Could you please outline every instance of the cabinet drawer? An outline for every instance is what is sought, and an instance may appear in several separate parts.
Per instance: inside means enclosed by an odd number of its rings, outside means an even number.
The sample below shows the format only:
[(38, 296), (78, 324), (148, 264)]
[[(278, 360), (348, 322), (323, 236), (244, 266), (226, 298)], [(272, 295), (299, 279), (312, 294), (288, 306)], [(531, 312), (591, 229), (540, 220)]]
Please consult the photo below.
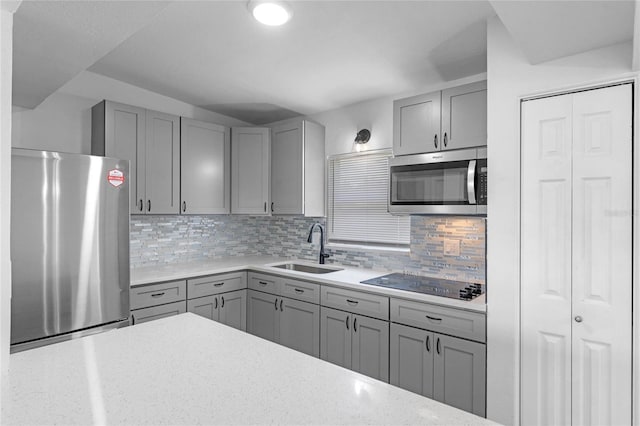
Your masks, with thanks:
[(291, 298), (316, 304), (320, 304), (320, 285), (308, 282), (285, 278), (281, 278), (280, 295)]
[(486, 342), (486, 317), (484, 314), (423, 303), (392, 298), (390, 302), (391, 310), (391, 321), (455, 336), (480, 342)]
[(190, 299), (217, 294), (225, 292), (238, 290), (246, 288), (246, 272), (235, 272), (235, 273), (215, 275), (194, 279), (187, 279), (188, 299)]
[(170, 303), (186, 299), (186, 280), (181, 280), (136, 287), (130, 289), (130, 306), (131, 310), (143, 308)]
[(385, 320), (389, 320), (389, 300), (387, 297), (344, 289), (325, 286), (321, 286), (321, 305), (331, 307)]
[(132, 321), (132, 325), (138, 324), (154, 320), (181, 314), (186, 312), (186, 302), (183, 301), (136, 310), (131, 312)]
[(250, 272), (248, 275), (248, 288), (273, 294), (279, 294), (279, 287), (280, 277), (264, 274)]

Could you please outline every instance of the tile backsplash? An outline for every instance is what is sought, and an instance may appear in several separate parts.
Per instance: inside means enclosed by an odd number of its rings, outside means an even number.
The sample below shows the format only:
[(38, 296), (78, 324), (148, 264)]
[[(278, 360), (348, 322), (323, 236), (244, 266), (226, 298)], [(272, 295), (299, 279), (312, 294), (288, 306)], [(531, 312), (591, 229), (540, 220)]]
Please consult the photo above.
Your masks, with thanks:
[[(316, 261), (319, 247), (306, 242), (310, 226), (317, 221), (325, 225), (325, 218), (308, 218), (297, 216), (276, 216), (272, 217), (224, 215), (206, 216), (131, 216), (130, 246), (131, 268), (192, 261), (218, 257), (264, 255), (303, 259)], [(484, 218), (411, 216), (410, 251), (403, 251), (364, 249), (334, 245), (330, 245), (326, 251), (332, 256), (326, 262), (388, 271), (398, 271), (485, 284), (485, 230), (486, 222)], [(443, 253), (446, 239), (460, 250), (450, 256)]]

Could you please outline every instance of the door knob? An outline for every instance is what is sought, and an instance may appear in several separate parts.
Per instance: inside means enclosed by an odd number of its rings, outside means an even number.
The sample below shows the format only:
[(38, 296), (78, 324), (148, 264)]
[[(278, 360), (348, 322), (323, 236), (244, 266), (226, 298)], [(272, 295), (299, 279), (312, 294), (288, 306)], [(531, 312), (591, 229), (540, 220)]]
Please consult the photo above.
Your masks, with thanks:
[(580, 316), (576, 316), (574, 319), (575, 321), (579, 323), (583, 321), (583, 318)]

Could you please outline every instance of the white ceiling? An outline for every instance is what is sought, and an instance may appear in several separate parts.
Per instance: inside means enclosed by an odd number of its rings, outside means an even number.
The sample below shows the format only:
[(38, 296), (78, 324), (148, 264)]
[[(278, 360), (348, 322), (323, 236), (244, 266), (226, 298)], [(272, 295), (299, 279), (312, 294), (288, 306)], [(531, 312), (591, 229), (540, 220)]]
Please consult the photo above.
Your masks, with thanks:
[(14, 54), (14, 100), (24, 99), (32, 108), (84, 68), (197, 106), (256, 124), (262, 124), (302, 114), (312, 114), (383, 96), (393, 95), (486, 71), (486, 19), (497, 12), (527, 56), (535, 62), (574, 53), (633, 38), (633, 1), (487, 1), (483, 0), (343, 1), (311, 0), (289, 1), (294, 11), (293, 19), (283, 27), (265, 27), (253, 20), (246, 7), (247, 1), (176, 1), (171, 3), (93, 0), (89, 1), (25, 1), (15, 15)]
[(34, 108), (55, 91), (149, 22), (168, 2), (153, 1), (109, 2), (28, 1), (22, 2), (14, 17), (13, 104), (26, 108)]

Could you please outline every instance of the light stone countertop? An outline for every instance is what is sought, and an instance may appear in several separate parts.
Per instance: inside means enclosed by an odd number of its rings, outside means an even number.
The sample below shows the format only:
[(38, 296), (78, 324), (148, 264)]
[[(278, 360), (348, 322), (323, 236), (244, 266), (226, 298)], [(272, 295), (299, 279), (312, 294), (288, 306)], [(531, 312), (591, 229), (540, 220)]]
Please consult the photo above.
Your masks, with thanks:
[(487, 425), (495, 423), (468, 413), (209, 320), (187, 313), (176, 316), (43, 347), (10, 355), (9, 373), (2, 377), (2, 403), (0, 423), (4, 425), (92, 424), (133, 425), (256, 424), (334, 425), (338, 424)]
[(316, 265), (310, 262), (277, 257), (259, 256), (218, 258), (202, 261), (172, 264), (159, 267), (148, 267), (131, 269), (131, 287), (166, 281), (177, 280), (250, 269), (254, 271), (317, 282), (321, 284), (378, 294), (392, 297), (424, 302), (479, 312), (486, 312), (486, 295), (482, 295), (470, 301), (461, 300), (364, 284), (360, 282), (389, 273), (390, 272), (349, 267), (345, 267), (338, 264), (327, 264), (326, 266), (343, 268), (343, 270), (322, 274), (314, 274), (277, 268), (272, 266), (287, 262), (305, 263), (311, 265)]
[(313, 274), (276, 268), (273, 265), (289, 262), (303, 263), (311, 265), (316, 265), (308, 261), (303, 261), (278, 257), (260, 256), (239, 256), (184, 263), (179, 263), (161, 266), (131, 269), (131, 287), (167, 281), (179, 280), (248, 269), (254, 271), (317, 282), (321, 284), (378, 294), (391, 297), (430, 303), (478, 312), (487, 312), (486, 298), (484, 294), (470, 301), (461, 300), (365, 284), (360, 283), (362, 281), (388, 274), (388, 272), (342, 266), (333, 262), (325, 266), (343, 268), (343, 270), (324, 274)]

